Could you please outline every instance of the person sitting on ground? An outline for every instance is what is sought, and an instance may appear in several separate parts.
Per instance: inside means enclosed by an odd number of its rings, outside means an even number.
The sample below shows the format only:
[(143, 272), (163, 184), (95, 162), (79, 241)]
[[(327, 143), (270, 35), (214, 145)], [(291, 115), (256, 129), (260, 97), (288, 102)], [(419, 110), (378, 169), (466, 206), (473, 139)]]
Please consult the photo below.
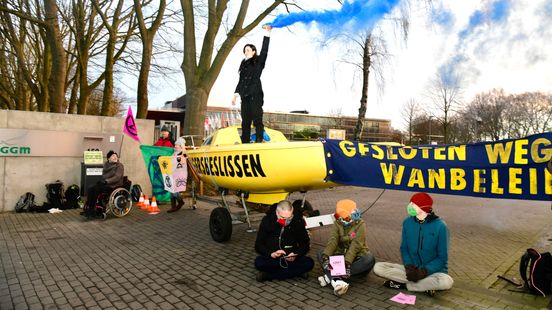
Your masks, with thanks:
[(171, 135), (167, 127), (165, 126), (163, 126), (160, 131), (162, 133), (161, 134), (158, 140), (154, 145), (155, 146), (174, 147), (174, 143), (172, 139)]
[(111, 150), (107, 154), (107, 160), (104, 164), (102, 174), (102, 179), (96, 183), (93, 187), (90, 188), (87, 194), (87, 205), (89, 208), (89, 210), (93, 210), (98, 196), (101, 193), (107, 192), (115, 188), (123, 186), (124, 169), (124, 165), (119, 162), (119, 156), (115, 151)]
[(306, 279), (310, 270), (312, 270), (314, 263), (313, 259), (306, 255), (310, 248), (310, 239), (306, 230), (304, 219), (300, 216), (294, 216), (294, 210), (291, 203), (287, 200), (283, 200), (278, 203), (274, 212), (270, 212), (263, 218), (259, 227), (255, 244), (255, 249), (259, 254), (255, 260), (255, 267), (258, 271), (256, 280), (260, 282), (275, 279), (281, 280), (301, 276)]
[[(175, 141), (175, 150), (172, 156), (177, 157), (177, 162), (180, 163), (185, 164), (186, 159), (185, 155), (186, 156), (183, 152), (183, 148), (185, 145), (184, 139), (180, 138)], [(181, 209), (181, 208), (184, 204), (184, 202), (181, 195), (181, 192), (174, 192), (176, 193), (171, 193), (171, 208), (166, 212), (170, 213), (175, 212)]]
[[(323, 288), (329, 284), (333, 287), (335, 295), (340, 296), (346, 293), (349, 285), (345, 280), (352, 276), (370, 273), (375, 263), (374, 257), (370, 254), (365, 241), (366, 233), (365, 223), (354, 201), (346, 199), (337, 202), (335, 215), (336, 219), (325, 249), (318, 252), (318, 258), (325, 274), (318, 278), (320, 284)], [(341, 276), (331, 276), (330, 256), (334, 255), (343, 255), (345, 260), (346, 274)]]
[(449, 233), (446, 223), (433, 212), (433, 199), (426, 193), (416, 193), (411, 198), (407, 207), (408, 217), (403, 221), (402, 230), (402, 236), (400, 250), (403, 264), (385, 262), (375, 263), (374, 273), (379, 276), (388, 279), (384, 282), (384, 286), (397, 289), (405, 289), (416, 292), (425, 292), (430, 296), (434, 296), (436, 290), (449, 290), (452, 286), (454, 281), (448, 274), (448, 255)]

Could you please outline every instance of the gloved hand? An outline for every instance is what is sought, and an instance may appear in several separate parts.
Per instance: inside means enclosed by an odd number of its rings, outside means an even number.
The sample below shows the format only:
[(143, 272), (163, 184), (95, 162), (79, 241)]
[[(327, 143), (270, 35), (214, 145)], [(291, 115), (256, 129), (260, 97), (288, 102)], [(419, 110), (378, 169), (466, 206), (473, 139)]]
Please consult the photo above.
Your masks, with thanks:
[(415, 269), (412, 273), (411, 279), (408, 279), (409, 281), (416, 282), (426, 277), (427, 277), (427, 270), (423, 268), (415, 268)]
[(426, 276), (427, 278), (428, 273), (426, 269), (425, 268), (421, 268), (419, 269), (418, 270), (418, 278), (417, 282), (418, 281), (425, 278)]
[(349, 278), (350, 278), (351, 274), (351, 264), (347, 262), (345, 264), (346, 270), (346, 274), (343, 276), (342, 277), (346, 279)]
[(418, 281), (414, 279), (418, 278), (417, 277), (417, 268), (413, 265), (406, 265), (405, 267), (406, 277), (408, 281)]
[(330, 270), (328, 269), (329, 267), (329, 257), (327, 255), (323, 255), (322, 258), (322, 267), (324, 271)]

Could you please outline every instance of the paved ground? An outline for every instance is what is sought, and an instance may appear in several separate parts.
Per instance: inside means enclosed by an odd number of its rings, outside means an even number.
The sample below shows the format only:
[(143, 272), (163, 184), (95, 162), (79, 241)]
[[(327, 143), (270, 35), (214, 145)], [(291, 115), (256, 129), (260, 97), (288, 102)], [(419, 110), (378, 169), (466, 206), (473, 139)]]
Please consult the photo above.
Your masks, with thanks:
[[(309, 280), (280, 281), (260, 284), (255, 281), (252, 262), (255, 256), (253, 249), (255, 234), (245, 233), (245, 224), (235, 225), (232, 240), (223, 244), (212, 242), (208, 229), (208, 219), (212, 205), (200, 202), (198, 211), (184, 210), (171, 214), (150, 215), (135, 209), (126, 217), (87, 221), (79, 215), (79, 210), (66, 211), (60, 214), (26, 214), (0, 213), (0, 309), (212, 309), (217, 308), (264, 309), (307, 308), (400, 309), (404, 308), (435, 309), (536, 309), (548, 307), (551, 299), (511, 292), (511, 286), (495, 280), (498, 274), (517, 276), (518, 258), (527, 247), (536, 246), (543, 250), (552, 250), (552, 229), (550, 203), (529, 202), (434, 195), (436, 213), (446, 220), (451, 232), (450, 273), (455, 280), (455, 287), (432, 298), (417, 293), (416, 306), (404, 306), (388, 300), (398, 292), (382, 287), (382, 280), (372, 274), (365, 278), (353, 280), (349, 292), (341, 298), (334, 296), (329, 288), (320, 288), (316, 280), (321, 268), (317, 264)], [(363, 216), (368, 226), (368, 244), (378, 261), (399, 261), (400, 224), (406, 215), (405, 206), (411, 193), (387, 190)], [(381, 190), (346, 187), (309, 193), (308, 199), (324, 213), (329, 213), (339, 198), (354, 198), (364, 211), (380, 194)], [(327, 228), (312, 229), (313, 253), (323, 245), (328, 232)]]

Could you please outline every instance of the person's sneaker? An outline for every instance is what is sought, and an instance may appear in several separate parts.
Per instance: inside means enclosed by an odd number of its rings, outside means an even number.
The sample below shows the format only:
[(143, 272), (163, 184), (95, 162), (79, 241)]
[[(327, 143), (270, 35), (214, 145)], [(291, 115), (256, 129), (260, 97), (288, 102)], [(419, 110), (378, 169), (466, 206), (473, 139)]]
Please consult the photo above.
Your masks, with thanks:
[(271, 279), (270, 274), (266, 272), (259, 271), (256, 276), (256, 280), (259, 282), (264, 282)]
[(406, 284), (404, 283), (397, 282), (390, 280), (386, 280), (383, 285), (384, 286), (388, 288), (399, 289), (406, 289)]
[(436, 291), (434, 290), (428, 290), (424, 292), (430, 297), (435, 297), (436, 293)]
[(308, 280), (309, 276), (309, 274), (310, 273), (306, 272), (302, 274), (301, 273), (300, 277), (305, 280)]
[(324, 276), (319, 276), (318, 279), (320, 286), (323, 287), (328, 286), (326, 285), (330, 284), (330, 280), (327, 275), (322, 275)]
[(333, 280), (331, 283), (334, 289), (334, 295), (338, 296), (342, 296), (343, 295), (347, 292), (349, 285), (347, 282), (340, 280)]

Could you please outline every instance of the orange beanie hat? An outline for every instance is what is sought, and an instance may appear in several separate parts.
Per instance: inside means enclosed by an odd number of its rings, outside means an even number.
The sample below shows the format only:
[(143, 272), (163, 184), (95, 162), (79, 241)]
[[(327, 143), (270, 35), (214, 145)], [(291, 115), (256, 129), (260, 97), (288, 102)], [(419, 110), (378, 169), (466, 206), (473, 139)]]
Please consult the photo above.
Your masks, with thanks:
[(338, 218), (342, 218), (344, 219), (350, 217), (352, 212), (356, 209), (356, 203), (353, 201), (348, 199), (344, 199), (337, 202), (336, 207), (336, 214)]

